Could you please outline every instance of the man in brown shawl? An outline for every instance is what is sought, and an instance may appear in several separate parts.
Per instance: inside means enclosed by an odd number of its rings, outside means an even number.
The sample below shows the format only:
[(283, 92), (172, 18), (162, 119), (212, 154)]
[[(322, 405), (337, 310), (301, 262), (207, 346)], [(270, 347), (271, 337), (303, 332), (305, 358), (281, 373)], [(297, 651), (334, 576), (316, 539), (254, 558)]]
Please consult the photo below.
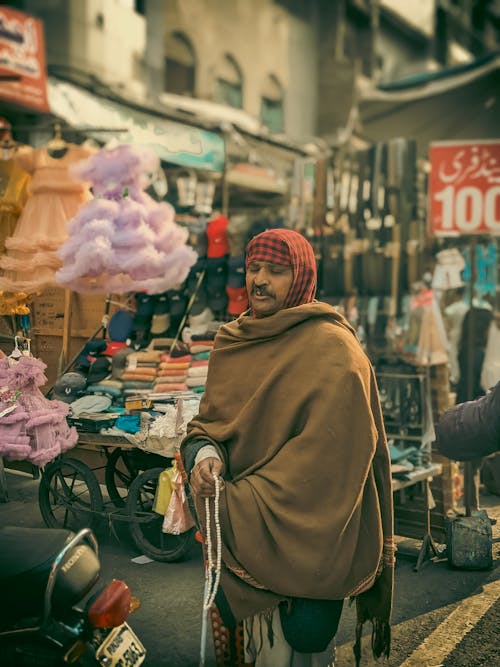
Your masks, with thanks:
[[(350, 325), (333, 307), (315, 300), (316, 266), (312, 247), (302, 235), (289, 229), (272, 229), (253, 238), (247, 246), (246, 279), (250, 310), (218, 330), (210, 360), (207, 383), (198, 414), (190, 423), (181, 451), (202, 532), (205, 536), (205, 498), (215, 496), (215, 475), (223, 480), (219, 504), (222, 545), (221, 581), (216, 603), (227, 626), (244, 620), (246, 653), (260, 667), (332, 665), (332, 647), (344, 598), (356, 598), (358, 620), (354, 652), (359, 666), (362, 624), (368, 619), (373, 623), (372, 642), (374, 656), (389, 655), (394, 558), (392, 499), (390, 463), (374, 372)], [(260, 622), (268, 621), (264, 640)]]

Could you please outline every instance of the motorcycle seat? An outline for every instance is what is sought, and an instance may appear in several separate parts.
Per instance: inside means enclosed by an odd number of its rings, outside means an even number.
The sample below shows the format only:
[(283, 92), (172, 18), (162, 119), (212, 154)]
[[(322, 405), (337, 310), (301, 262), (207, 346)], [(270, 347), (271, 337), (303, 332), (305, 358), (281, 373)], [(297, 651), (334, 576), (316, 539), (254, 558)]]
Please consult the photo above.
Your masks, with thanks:
[[(74, 535), (71, 530), (44, 528), (31, 528), (8, 526), (0, 528), (0, 594), (4, 603), (0, 608), (0, 623), (7, 620), (10, 625), (15, 617), (39, 616), (43, 608), (44, 595), (52, 565), (56, 557)], [(72, 548), (63, 560), (62, 567), (57, 577), (53, 595), (54, 611), (71, 606), (86, 595), (98, 579), (100, 568), (99, 561), (93, 550), (84, 542)]]

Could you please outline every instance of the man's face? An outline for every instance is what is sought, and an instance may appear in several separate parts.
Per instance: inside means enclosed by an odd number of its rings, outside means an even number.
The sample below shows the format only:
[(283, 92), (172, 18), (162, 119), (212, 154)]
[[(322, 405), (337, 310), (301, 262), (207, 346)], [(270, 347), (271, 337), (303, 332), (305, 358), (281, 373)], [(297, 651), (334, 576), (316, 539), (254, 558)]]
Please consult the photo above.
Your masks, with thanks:
[(263, 317), (271, 315), (275, 313), (283, 307), (292, 283), (293, 275), (291, 266), (285, 266), (272, 263), (254, 260), (248, 264), (246, 271), (246, 286), (250, 305), (254, 312), (256, 317)]

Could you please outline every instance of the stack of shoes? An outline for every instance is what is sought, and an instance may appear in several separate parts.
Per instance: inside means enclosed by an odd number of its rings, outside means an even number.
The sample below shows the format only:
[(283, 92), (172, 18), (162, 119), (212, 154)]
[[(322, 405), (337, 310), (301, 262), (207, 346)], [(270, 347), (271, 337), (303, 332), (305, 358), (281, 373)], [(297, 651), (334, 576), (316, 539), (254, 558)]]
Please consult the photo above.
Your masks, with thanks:
[(145, 393), (149, 393), (153, 389), (155, 380), (156, 380), (161, 359), (161, 351), (153, 350), (142, 350), (144, 351), (133, 352), (125, 357), (125, 367), (122, 375), (124, 395)]
[(159, 365), (158, 376), (155, 382), (154, 389), (154, 393), (166, 393), (178, 391), (187, 391), (188, 387), (186, 383), (188, 371), (192, 359), (190, 354), (185, 354), (181, 356), (172, 356), (169, 354), (163, 354)]

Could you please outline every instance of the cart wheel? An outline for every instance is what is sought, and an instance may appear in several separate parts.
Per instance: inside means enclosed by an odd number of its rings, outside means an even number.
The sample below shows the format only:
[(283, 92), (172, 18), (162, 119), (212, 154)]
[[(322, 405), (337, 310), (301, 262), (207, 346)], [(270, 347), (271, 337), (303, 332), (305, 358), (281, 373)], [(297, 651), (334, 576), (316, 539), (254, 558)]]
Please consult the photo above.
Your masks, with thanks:
[(67, 528), (77, 531), (82, 528), (95, 526), (97, 518), (92, 512), (102, 512), (104, 508), (102, 493), (95, 475), (87, 465), (77, 459), (69, 458), (61, 458), (50, 463), (46, 466), (42, 474), (39, 489), (39, 505), (42, 516), (48, 527)]
[(156, 561), (165, 562), (172, 562), (181, 560), (195, 543), (194, 538), (194, 528), (178, 535), (167, 534), (162, 532), (163, 516), (154, 512), (153, 508), (159, 477), (165, 468), (153, 468), (145, 471), (137, 476), (130, 486), (126, 504), (126, 510), (130, 520), (129, 524), (132, 537), (138, 549), (143, 553)]
[(124, 507), (129, 488), (132, 482), (137, 476), (142, 468), (138, 467), (131, 452), (118, 447), (112, 451), (107, 460), (105, 471), (105, 480), (106, 486), (110, 499), (116, 507)]

